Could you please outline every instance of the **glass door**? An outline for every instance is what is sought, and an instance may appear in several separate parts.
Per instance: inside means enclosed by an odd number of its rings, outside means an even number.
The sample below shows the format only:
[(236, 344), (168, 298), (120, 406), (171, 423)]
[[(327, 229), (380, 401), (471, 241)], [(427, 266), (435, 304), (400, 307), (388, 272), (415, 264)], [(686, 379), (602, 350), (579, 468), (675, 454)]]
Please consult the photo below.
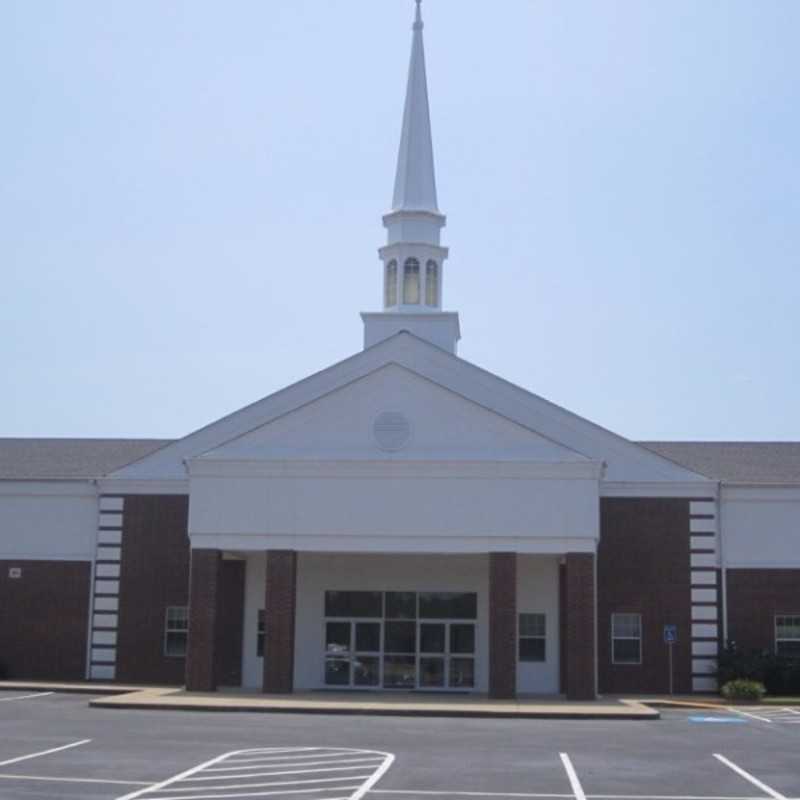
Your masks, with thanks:
[(475, 623), (443, 620), (419, 622), (419, 689), (473, 689), (475, 680)]
[(382, 624), (380, 620), (326, 621), (325, 685), (333, 687), (352, 688), (378, 688), (381, 684), (380, 666), (381, 634)]

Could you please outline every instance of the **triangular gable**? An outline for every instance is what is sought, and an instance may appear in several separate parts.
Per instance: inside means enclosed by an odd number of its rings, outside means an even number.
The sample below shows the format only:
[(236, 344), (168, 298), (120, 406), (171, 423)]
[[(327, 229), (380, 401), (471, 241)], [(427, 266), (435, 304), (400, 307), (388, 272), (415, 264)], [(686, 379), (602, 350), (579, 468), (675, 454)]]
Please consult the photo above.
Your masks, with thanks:
[(636, 444), (405, 332), (402, 332), (354, 356), (215, 422), (113, 473), (108, 477), (135, 480), (186, 479), (185, 460), (200, 456), (376, 371), (385, 366), (394, 363), (545, 438), (594, 461), (607, 463), (606, 480), (618, 482), (668, 482), (703, 481), (707, 479)]
[[(587, 458), (445, 388), (397, 363), (390, 363), (336, 390), (202, 455), (201, 460), (323, 459), (338, 460), (394, 458), (408, 460), (483, 461), (589, 462)], [(401, 426), (382, 443), (380, 420)]]

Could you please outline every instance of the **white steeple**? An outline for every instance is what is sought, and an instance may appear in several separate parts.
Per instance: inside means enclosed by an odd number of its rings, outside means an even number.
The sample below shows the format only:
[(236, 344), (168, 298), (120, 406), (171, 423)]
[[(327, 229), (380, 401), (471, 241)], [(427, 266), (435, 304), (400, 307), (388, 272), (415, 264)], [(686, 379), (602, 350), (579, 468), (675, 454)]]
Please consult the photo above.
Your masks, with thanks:
[(438, 208), (424, 48), (421, 0), (416, 0), (416, 10), (402, 129), (391, 212), (382, 219), (388, 235), (387, 245), (378, 252), (384, 266), (383, 312), (361, 314), (365, 325), (365, 348), (404, 329), (455, 354), (460, 335), (458, 313), (442, 311), (443, 264), (448, 255), (448, 249), (440, 245), (440, 233), (447, 221)]

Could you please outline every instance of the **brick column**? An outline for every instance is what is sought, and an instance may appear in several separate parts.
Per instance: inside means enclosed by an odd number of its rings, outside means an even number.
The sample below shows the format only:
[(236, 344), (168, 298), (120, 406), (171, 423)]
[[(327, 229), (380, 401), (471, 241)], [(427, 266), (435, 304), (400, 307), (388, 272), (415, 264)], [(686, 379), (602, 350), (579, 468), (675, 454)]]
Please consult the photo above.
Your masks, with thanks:
[(191, 553), (190, 580), (189, 621), (186, 666), (186, 687), (188, 691), (201, 692), (216, 691), (217, 679), (215, 665), (215, 647), (217, 628), (217, 609), (221, 563), (221, 553), (217, 550), (192, 549)]
[(566, 557), (565, 579), (566, 631), (566, 684), (567, 700), (596, 700), (595, 606), (595, 582), (594, 553), (568, 553)]
[(265, 634), (263, 692), (268, 693), (291, 693), (293, 689), (295, 638), (296, 585), (297, 557), (296, 551), (280, 550), (268, 550), (266, 556)]
[(517, 638), (517, 606), (516, 597), (517, 575), (517, 553), (489, 553), (489, 562), (489, 693), (492, 698), (501, 699), (508, 699), (516, 697)]

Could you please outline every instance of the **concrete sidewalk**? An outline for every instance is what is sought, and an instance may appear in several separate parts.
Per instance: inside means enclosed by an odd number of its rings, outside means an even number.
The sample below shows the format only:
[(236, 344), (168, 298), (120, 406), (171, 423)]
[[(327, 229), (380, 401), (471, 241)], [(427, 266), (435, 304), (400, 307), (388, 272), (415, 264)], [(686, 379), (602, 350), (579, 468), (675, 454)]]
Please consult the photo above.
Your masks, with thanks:
[(563, 699), (532, 698), (504, 701), (492, 700), (485, 696), (465, 695), (446, 695), (322, 692), (312, 692), (289, 695), (269, 695), (231, 690), (214, 693), (188, 693), (179, 689), (147, 689), (142, 691), (92, 700), (90, 706), (103, 708), (154, 709), (167, 710), (357, 715), (440, 717), (467, 717), (524, 719), (535, 718), (558, 719), (652, 720), (660, 717), (659, 712), (635, 701), (613, 699), (583, 703), (569, 702)]
[(551, 697), (523, 697), (516, 700), (498, 701), (483, 695), (451, 694), (344, 692), (323, 691), (299, 693), (290, 695), (269, 695), (235, 689), (224, 689), (215, 693), (188, 693), (182, 688), (93, 683), (87, 682), (0, 681), (0, 690), (15, 691), (76, 693), (94, 695), (89, 705), (96, 708), (151, 710), (358, 715), (527, 719), (533, 718), (554, 719), (651, 720), (660, 718), (659, 712), (638, 699), (606, 698), (593, 702), (573, 702)]

